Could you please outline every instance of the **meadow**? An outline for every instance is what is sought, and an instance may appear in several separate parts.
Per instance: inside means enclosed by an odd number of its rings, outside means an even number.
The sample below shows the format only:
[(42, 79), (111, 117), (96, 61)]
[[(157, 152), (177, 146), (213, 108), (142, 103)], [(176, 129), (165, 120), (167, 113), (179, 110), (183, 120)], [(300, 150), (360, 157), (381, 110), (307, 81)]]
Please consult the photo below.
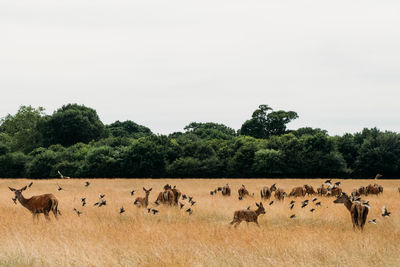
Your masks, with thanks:
[[(376, 219), (378, 224), (367, 223), (363, 232), (353, 231), (350, 215), (343, 204), (333, 204), (334, 197), (318, 197), (323, 206), (317, 207), (312, 203), (302, 209), (298, 203), (313, 197), (287, 198), (281, 202), (263, 201), (266, 213), (258, 218), (259, 225), (242, 223), (236, 228), (229, 226), (235, 210), (248, 208), (255, 209), (255, 202), (260, 202), (260, 188), (275, 183), (287, 192), (292, 188), (308, 183), (316, 189), (326, 179), (133, 179), (92, 179), (46, 180), (0, 179), (0, 266), (231, 266), (400, 266), (400, 194), (397, 189), (400, 185), (399, 180), (377, 180), (385, 188), (382, 195), (371, 195), (362, 198), (371, 202), (368, 220)], [(62, 214), (58, 221), (50, 214), (51, 221), (46, 221), (41, 214), (39, 221), (34, 222), (31, 213), (19, 204), (12, 201), (14, 194), (7, 187), (21, 188), (33, 180), (33, 186), (22, 193), (26, 197), (52, 192), (59, 201), (59, 208)], [(175, 185), (184, 194), (191, 195), (195, 203), (192, 216), (185, 212), (189, 205), (186, 199), (184, 208), (154, 205), (154, 201), (166, 182)], [(144, 195), (143, 187), (152, 188), (149, 206), (161, 211), (155, 215), (133, 205), (134, 199)], [(341, 180), (343, 190), (350, 194), (353, 188), (377, 182), (373, 180)], [(232, 197), (211, 196), (210, 191), (228, 183), (232, 189)], [(239, 201), (237, 192), (242, 183), (255, 196)], [(106, 194), (107, 205), (99, 208), (93, 205), (97, 201), (99, 193)], [(392, 213), (390, 217), (381, 217), (381, 209), (384, 204)], [(296, 199), (295, 209), (289, 211), (289, 201)], [(87, 197), (87, 206), (81, 207), (81, 197)], [(73, 212), (74, 207), (82, 212), (80, 216)], [(123, 206), (126, 211), (119, 215), (119, 209)], [(91, 183), (89, 187), (84, 186), (85, 180)], [(137, 190), (134, 196), (129, 195), (133, 189)], [(290, 219), (291, 214), (296, 214), (296, 218)], [(64, 189), (58, 192), (58, 184)], [(310, 212), (310, 208), (316, 208), (315, 212)]]

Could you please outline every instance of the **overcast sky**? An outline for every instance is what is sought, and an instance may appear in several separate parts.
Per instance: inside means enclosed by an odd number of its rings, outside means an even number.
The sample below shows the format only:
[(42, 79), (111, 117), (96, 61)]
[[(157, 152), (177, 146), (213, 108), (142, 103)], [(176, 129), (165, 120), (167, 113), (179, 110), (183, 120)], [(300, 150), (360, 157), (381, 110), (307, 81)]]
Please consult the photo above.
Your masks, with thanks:
[(100, 0), (28, 1), (2, 0), (0, 6), (0, 117), (15, 113), (20, 105), (43, 106), (48, 114), (67, 103), (80, 103), (95, 109), (104, 123), (128, 119), (147, 126), (157, 133), (180, 131), (190, 122), (219, 122), (238, 129), (260, 104), (267, 104), (276, 109), (297, 111), (300, 117), (289, 128), (309, 126), (327, 129), (331, 135), (359, 131), (365, 126), (400, 132), (400, 1), (361, 1), (241, 0), (204, 0), (198, 1), (182, 0), (108, 1)]

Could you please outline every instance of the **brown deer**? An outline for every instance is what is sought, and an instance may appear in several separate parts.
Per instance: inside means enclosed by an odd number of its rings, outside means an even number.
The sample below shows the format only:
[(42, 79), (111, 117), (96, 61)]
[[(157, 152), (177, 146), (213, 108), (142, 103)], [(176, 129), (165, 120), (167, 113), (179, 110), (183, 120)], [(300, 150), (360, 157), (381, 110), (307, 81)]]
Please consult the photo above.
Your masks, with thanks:
[(134, 205), (137, 205), (139, 207), (147, 207), (149, 202), (148, 200), (150, 192), (151, 192), (152, 188), (151, 188), (148, 190), (146, 190), (143, 186), (143, 190), (145, 191), (145, 197), (137, 197), (134, 202)]
[(328, 188), (328, 194), (326, 195), (331, 196), (340, 196), (342, 193), (342, 189), (339, 187), (331, 187), (333, 188)]
[(367, 217), (369, 210), (369, 206), (367, 205), (362, 204), (364, 203), (358, 201), (352, 202), (350, 198), (347, 194), (343, 192), (340, 196), (338, 196), (336, 200), (332, 201), (335, 203), (343, 203), (350, 213), (351, 215), (353, 226), (353, 230), (358, 229), (362, 231), (364, 227)]
[(316, 193), (311, 185), (306, 185), (308, 184), (304, 185), (305, 193), (308, 195), (314, 195)]
[(253, 222), (257, 224), (259, 227), (258, 221), (258, 217), (260, 214), (264, 214), (266, 213), (262, 203), (261, 201), (260, 204), (256, 203), (257, 208), (258, 207), (256, 211), (245, 209), (247, 210), (239, 210), (234, 212), (234, 217), (231, 223), (230, 222), (231, 225), (236, 224), (234, 225), (235, 229), (242, 221), (250, 222)]
[(276, 191), (276, 184), (274, 184), (270, 187), (266, 186), (262, 188), (260, 192), (262, 200), (263, 199), (269, 199), (271, 197), (272, 193), (272, 192)]
[(249, 192), (248, 191), (242, 183), (242, 187), (238, 190), (239, 198), (239, 200), (243, 199), (245, 196), (249, 196)]
[(305, 196), (306, 192), (305, 188), (303, 187), (297, 187), (293, 188), (289, 195), (290, 196), (298, 197), (303, 196)]
[(327, 187), (326, 189), (323, 183), (321, 186), (322, 187), (317, 188), (317, 191), (318, 195), (326, 195), (328, 191), (327, 192)]
[(377, 184), (371, 185), (371, 184), (366, 187), (366, 195), (372, 194), (376, 194), (377, 195), (381, 193), (383, 193), (383, 187)]
[(223, 196), (230, 196), (231, 194), (231, 189), (227, 183), (222, 189), (222, 190), (221, 192)]
[(164, 187), (164, 191), (159, 193), (159, 194), (157, 198), (156, 203), (172, 205), (176, 202), (174, 200), (175, 196), (170, 185), (168, 184), (167, 183)]
[(26, 190), (27, 186), (25, 186), (19, 190), (9, 187), (9, 189), (15, 193), (15, 198), (17, 198), (21, 205), (29, 210), (33, 214), (33, 218), (39, 219), (39, 213), (43, 213), (46, 219), (50, 221), (49, 213), (52, 211), (56, 219), (58, 219), (57, 217), (60, 213), (58, 210), (58, 201), (53, 194), (45, 194), (37, 196), (33, 196), (27, 199), (22, 195), (22, 191)]
[(283, 190), (285, 189), (280, 188), (276, 190), (274, 196), (276, 200), (283, 201), (286, 195), (287, 195), (285, 191)]
[(181, 197), (181, 193), (180, 190), (177, 189), (175, 185), (171, 190), (172, 191), (174, 196), (173, 200), (173, 204), (176, 205), (178, 205), (179, 199)]

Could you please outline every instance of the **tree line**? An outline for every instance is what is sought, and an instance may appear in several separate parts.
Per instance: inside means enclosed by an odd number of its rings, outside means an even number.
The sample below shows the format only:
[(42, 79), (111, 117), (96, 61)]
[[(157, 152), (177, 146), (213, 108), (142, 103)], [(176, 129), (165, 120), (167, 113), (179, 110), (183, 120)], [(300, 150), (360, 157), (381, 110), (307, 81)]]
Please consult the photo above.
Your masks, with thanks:
[(48, 116), (41, 107), (21, 106), (16, 114), (6, 116), (0, 120), (0, 178), (15, 178), (20, 177), (41, 178), (58, 177), (57, 170), (71, 177), (124, 177), (128, 178), (191, 177), (217, 178), (223, 177), (334, 177), (370, 178), (381, 172), (387, 178), (400, 176), (400, 134), (375, 128), (363, 130), (355, 134), (348, 133), (341, 136), (328, 136), (327, 131), (317, 128), (304, 127), (296, 130), (287, 130), (287, 124), (299, 117), (295, 111), (275, 111), (267, 105), (260, 105), (238, 131), (225, 125), (211, 122), (193, 122), (187, 125), (182, 132), (175, 132), (168, 135), (156, 135), (149, 128), (131, 121), (119, 121), (106, 125), (102, 123), (94, 109), (79, 104), (66, 104)]

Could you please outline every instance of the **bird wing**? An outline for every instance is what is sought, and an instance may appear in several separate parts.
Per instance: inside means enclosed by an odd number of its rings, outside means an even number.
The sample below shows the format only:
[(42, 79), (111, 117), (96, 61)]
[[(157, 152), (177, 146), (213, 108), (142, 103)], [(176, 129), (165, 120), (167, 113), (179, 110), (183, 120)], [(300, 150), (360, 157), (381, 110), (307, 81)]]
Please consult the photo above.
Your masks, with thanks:
[(388, 213), (387, 212), (386, 206), (383, 206), (382, 209), (382, 214)]

